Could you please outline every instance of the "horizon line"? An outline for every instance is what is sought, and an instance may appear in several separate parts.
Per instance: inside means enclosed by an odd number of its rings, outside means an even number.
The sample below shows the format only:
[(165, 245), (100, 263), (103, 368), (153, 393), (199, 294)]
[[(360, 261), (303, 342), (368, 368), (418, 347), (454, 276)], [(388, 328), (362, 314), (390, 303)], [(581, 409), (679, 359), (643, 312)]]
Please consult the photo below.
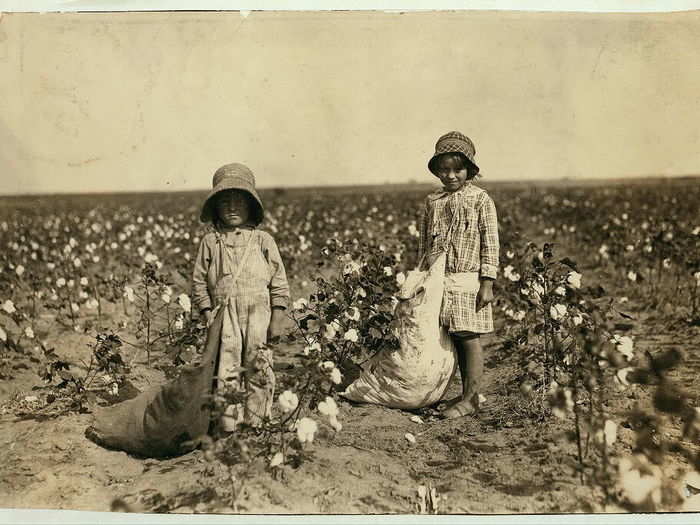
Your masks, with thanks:
[[(636, 181), (651, 181), (661, 179), (700, 179), (700, 173), (692, 174), (650, 175), (623, 176), (619, 177), (594, 177), (586, 178), (574, 177), (511, 179), (499, 179), (485, 182), (489, 184), (503, 184), (532, 183), (536, 184), (567, 183), (573, 185), (580, 183), (592, 183), (613, 182), (620, 183)], [(212, 190), (208, 187), (188, 189), (171, 189), (163, 188), (128, 190), (65, 191), (16, 193), (0, 193), (0, 198), (25, 197), (44, 197), (60, 195), (68, 196), (87, 195), (104, 195), (115, 194), (119, 195), (161, 193), (202, 193)], [(421, 182), (414, 180), (399, 182), (365, 183), (349, 184), (345, 183), (257, 186), (257, 189), (262, 191), (315, 189), (330, 188), (373, 188), (388, 186), (435, 186), (440, 184), (436, 182)]]

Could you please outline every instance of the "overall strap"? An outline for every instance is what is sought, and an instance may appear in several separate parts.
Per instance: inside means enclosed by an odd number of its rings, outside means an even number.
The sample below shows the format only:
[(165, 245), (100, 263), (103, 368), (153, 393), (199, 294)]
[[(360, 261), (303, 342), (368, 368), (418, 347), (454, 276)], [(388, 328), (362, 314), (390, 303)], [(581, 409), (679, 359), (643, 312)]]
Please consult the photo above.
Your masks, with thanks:
[[(251, 251), (254, 235), (255, 237), (255, 230), (251, 230), (251, 233), (247, 242), (244, 253), (237, 266), (232, 278), (232, 284), (236, 283), (242, 272), (245, 263)], [(220, 246), (220, 254), (226, 256), (231, 266), (233, 266), (233, 257), (228, 247), (224, 241), (223, 236), (218, 232), (216, 232), (218, 242)], [(223, 256), (222, 258), (222, 268), (223, 266)]]

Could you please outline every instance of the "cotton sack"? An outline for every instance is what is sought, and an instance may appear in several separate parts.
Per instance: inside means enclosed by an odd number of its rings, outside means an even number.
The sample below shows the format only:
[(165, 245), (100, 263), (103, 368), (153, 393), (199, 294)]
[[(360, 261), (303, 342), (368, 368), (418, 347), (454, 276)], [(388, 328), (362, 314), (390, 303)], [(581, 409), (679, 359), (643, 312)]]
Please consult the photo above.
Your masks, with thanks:
[(372, 357), (363, 368), (362, 373), (341, 395), (352, 401), (378, 404), (401, 409), (415, 409), (434, 404), (442, 398), (448, 386), (456, 365), (454, 345), (446, 329), (440, 326), (439, 317), (443, 298), (446, 254), (442, 253), (433, 263), (427, 272), (416, 270), (409, 272), (398, 296), (399, 301), (395, 309), (396, 323), (395, 333), (400, 345), (398, 349), (384, 350)]

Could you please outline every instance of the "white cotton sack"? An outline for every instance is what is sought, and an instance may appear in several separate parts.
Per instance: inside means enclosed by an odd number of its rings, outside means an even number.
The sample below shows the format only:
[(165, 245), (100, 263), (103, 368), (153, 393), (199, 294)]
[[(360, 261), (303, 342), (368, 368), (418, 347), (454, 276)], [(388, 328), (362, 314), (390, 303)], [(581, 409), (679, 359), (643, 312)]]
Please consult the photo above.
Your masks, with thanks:
[(352, 401), (379, 404), (393, 408), (408, 409), (421, 408), (435, 403), (441, 399), (447, 388), (456, 366), (455, 349), (446, 329), (440, 327), (439, 318), (442, 303), (444, 284), (445, 254), (441, 254), (433, 263), (428, 271), (423, 272), (416, 270), (409, 272), (401, 288), (395, 313), (397, 322), (396, 335), (400, 343), (399, 349), (381, 351), (370, 359), (363, 367), (363, 373), (341, 395)]

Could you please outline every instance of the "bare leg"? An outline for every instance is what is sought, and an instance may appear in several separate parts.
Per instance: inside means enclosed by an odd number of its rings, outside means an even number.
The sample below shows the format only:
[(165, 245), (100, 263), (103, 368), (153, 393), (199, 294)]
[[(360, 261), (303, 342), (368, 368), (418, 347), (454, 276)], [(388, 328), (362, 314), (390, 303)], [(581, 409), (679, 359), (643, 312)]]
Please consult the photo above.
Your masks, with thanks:
[(462, 394), (451, 407), (444, 412), (445, 417), (452, 418), (472, 414), (478, 409), (478, 397), (481, 386), (483, 374), (483, 353), (480, 341), (479, 334), (471, 334), (466, 337), (455, 338), (455, 344), (462, 383)]

